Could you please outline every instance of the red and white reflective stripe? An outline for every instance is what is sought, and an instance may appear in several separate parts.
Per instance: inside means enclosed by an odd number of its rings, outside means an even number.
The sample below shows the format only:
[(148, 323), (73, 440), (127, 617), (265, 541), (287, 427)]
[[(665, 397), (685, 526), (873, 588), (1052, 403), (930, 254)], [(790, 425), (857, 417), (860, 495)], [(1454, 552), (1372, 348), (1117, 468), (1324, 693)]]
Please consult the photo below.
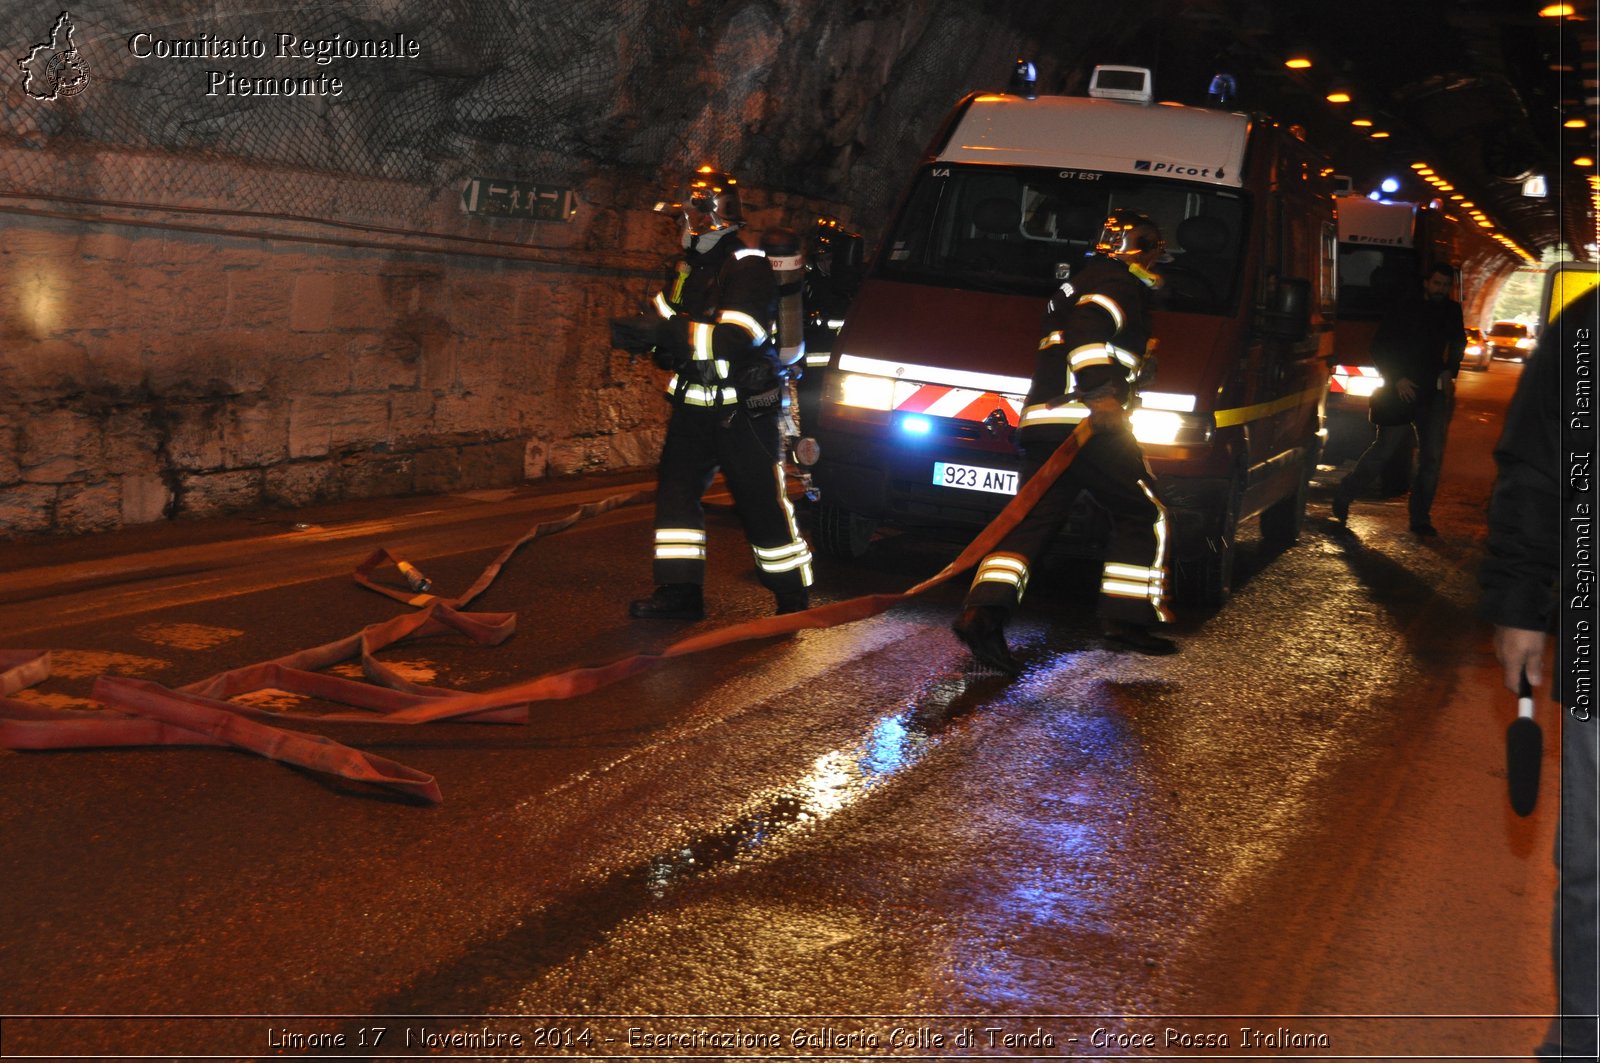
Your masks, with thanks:
[(1351, 378), (1369, 377), (1382, 380), (1382, 372), (1373, 366), (1359, 366), (1337, 365), (1333, 367), (1330, 379), (1330, 393), (1342, 393), (1349, 390), (1345, 381)]
[(996, 392), (957, 388), (937, 384), (911, 385), (900, 384), (895, 390), (894, 411), (904, 413), (915, 413), (981, 422), (997, 409), (1002, 411), (1008, 424), (1017, 425), (1020, 415), (1020, 400)]

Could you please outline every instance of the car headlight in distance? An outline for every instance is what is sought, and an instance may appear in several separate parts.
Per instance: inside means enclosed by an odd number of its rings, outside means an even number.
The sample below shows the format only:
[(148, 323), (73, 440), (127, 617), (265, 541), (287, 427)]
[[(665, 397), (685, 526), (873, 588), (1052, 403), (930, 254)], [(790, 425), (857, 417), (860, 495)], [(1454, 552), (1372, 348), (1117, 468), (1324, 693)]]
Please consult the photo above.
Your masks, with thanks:
[(841, 405), (888, 412), (892, 407), (894, 379), (864, 374), (851, 373), (843, 375), (839, 383), (839, 401)]
[(1516, 347), (1520, 350), (1530, 350), (1536, 345), (1536, 341), (1530, 338), (1521, 338), (1516, 341)]

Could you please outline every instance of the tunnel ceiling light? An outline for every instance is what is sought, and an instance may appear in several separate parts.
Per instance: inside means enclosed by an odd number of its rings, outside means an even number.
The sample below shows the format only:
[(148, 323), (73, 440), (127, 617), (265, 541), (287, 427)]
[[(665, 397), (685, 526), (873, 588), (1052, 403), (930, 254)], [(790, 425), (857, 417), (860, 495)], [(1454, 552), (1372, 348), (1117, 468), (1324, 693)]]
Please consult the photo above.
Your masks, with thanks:
[(1573, 165), (1582, 168), (1591, 167), (1595, 165), (1595, 159), (1587, 155), (1581, 155), (1573, 160)]
[(1303, 70), (1312, 68), (1313, 62), (1309, 57), (1302, 53), (1296, 53), (1287, 58), (1284, 64), (1287, 68), (1295, 70)]
[(1373, 120), (1362, 118), (1352, 120), (1351, 124), (1356, 127), (1366, 128), (1374, 125)]
[(1420, 172), (1433, 172), (1426, 162), (1414, 162), (1410, 165), (1411, 169)]
[(1573, 129), (1580, 129), (1588, 127), (1585, 118), (1568, 118), (1563, 124), (1564, 128)]
[(1569, 18), (1574, 16), (1575, 12), (1574, 5), (1565, 3), (1555, 3), (1546, 5), (1540, 9), (1538, 13), (1540, 17), (1549, 18)]
[(1379, 130), (1375, 130), (1369, 135), (1373, 139), (1385, 139), (1390, 138), (1391, 134), (1387, 132)]
[(1325, 96), (1327, 102), (1335, 104), (1346, 104), (1352, 102), (1352, 96), (1348, 91), (1341, 89), (1334, 89)]

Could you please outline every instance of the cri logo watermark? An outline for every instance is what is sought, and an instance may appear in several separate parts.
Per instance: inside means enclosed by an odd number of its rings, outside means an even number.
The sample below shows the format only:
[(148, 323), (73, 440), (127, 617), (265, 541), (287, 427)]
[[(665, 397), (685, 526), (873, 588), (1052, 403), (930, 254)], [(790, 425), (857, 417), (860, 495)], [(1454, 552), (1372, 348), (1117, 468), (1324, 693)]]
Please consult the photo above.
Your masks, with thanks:
[(87, 69), (73, 41), (74, 29), (68, 12), (64, 10), (55, 21), (49, 40), (35, 45), (19, 62), (25, 76), (23, 88), (31, 98), (53, 101), (83, 92), (90, 79)]

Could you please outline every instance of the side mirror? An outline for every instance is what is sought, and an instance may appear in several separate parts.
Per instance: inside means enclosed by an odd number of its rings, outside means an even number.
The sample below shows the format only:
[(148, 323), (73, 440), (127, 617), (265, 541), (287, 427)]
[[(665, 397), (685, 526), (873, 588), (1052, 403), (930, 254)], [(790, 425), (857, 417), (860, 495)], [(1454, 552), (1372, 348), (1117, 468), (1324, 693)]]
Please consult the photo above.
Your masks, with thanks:
[(1276, 289), (1271, 293), (1268, 305), (1261, 315), (1261, 330), (1265, 336), (1292, 341), (1302, 339), (1309, 334), (1311, 319), (1311, 285), (1309, 280), (1302, 278), (1288, 278), (1280, 281)]

